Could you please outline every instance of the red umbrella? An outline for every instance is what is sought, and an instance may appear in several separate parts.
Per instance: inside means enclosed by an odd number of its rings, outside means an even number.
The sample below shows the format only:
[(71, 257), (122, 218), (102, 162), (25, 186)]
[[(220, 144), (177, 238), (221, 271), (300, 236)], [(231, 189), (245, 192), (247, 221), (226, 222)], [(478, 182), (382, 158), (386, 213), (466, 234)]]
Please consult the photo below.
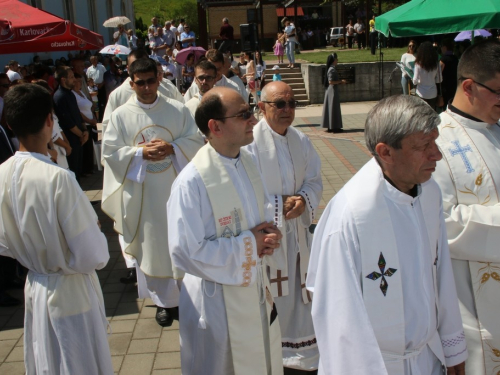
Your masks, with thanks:
[(78, 50), (88, 50), (101, 49), (104, 45), (103, 37), (101, 35), (62, 19), (52, 14), (30, 6), (17, 0), (0, 0), (0, 54)]

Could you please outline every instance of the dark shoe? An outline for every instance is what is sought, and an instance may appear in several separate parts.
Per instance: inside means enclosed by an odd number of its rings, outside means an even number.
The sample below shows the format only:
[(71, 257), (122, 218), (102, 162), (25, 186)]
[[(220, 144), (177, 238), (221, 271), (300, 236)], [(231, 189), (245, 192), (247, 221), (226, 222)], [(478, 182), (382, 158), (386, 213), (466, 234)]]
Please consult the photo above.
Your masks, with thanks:
[(157, 310), (155, 318), (157, 323), (161, 326), (164, 327), (169, 327), (172, 325), (174, 318), (169, 310), (171, 310), (174, 308), (166, 308), (158, 307), (157, 305)]
[(7, 292), (0, 291), (0, 307), (6, 307), (15, 306), (21, 304), (21, 302), (20, 300), (13, 297), (6, 293)]
[(332, 133), (334, 131), (332, 129), (328, 129), (324, 132), (328, 133)]
[(168, 308), (169, 313), (175, 320), (179, 321), (179, 309), (178, 307), (174, 307), (172, 308)]
[(137, 281), (137, 277), (135, 268), (132, 269), (131, 268), (126, 277), (124, 277), (120, 278), (120, 282), (125, 284), (129, 284), (136, 283)]
[(343, 133), (343, 129), (333, 129), (333, 133)]

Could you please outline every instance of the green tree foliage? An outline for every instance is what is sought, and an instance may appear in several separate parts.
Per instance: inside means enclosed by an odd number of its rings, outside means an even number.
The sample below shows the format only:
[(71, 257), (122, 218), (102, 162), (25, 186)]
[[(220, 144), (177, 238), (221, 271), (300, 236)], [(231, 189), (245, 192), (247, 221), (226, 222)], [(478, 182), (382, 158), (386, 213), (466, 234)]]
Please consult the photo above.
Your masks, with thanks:
[[(159, 20), (159, 24), (164, 25), (165, 21), (174, 19), (177, 25), (182, 17), (184, 19), (190, 24), (192, 30), (198, 35), (199, 33), (197, 6), (197, 0), (171, 0), (167, 1), (163, 0), (134, 0), (134, 9), (137, 19), (142, 19), (147, 31), (147, 27), (151, 24), (151, 19), (156, 16)], [(139, 28), (136, 23), (136, 29), (140, 29)]]

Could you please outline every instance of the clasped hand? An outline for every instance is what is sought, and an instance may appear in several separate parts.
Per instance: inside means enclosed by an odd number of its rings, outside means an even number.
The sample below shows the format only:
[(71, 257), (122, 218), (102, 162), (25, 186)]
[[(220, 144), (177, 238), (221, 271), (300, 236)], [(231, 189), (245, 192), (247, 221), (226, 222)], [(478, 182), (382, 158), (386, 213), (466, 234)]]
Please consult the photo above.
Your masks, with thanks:
[(148, 160), (155, 161), (159, 161), (164, 159), (168, 156), (174, 153), (174, 148), (171, 144), (160, 139), (153, 139), (143, 147), (143, 159)]
[(251, 233), (252, 232), (256, 240), (257, 248), (257, 252), (260, 259), (265, 255), (273, 255), (274, 249), (279, 248), (280, 244), (279, 240), (283, 237), (280, 231), (273, 223), (264, 222), (251, 229)]
[(285, 220), (293, 219), (299, 217), (305, 210), (305, 201), (303, 197), (299, 195), (289, 196), (286, 195), (282, 196), (283, 204), (283, 215), (285, 215)]

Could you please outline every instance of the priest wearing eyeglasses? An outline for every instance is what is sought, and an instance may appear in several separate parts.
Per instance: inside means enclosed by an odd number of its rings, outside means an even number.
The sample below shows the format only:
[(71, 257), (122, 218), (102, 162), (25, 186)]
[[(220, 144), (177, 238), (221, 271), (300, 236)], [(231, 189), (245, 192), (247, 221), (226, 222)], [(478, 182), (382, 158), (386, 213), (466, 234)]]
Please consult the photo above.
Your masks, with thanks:
[(296, 103), (293, 91), (289, 85), (283, 82), (271, 82), (264, 87), (261, 94), (262, 101), (258, 105), (264, 117), (254, 128), (254, 142), (247, 147), (257, 160), (266, 187), (272, 198), (275, 223), (284, 235), (282, 242), (283, 251), (278, 254), (284, 257), (284, 268), (269, 267), (272, 294), (275, 299), (281, 326), (284, 373), (317, 373), (319, 354), (311, 314), (311, 295), (305, 287), (312, 235), (309, 231), (322, 195), (323, 188), (321, 174), (321, 163), (318, 155), (308, 137), (291, 126), (295, 116)]
[(194, 121), (187, 108), (177, 101), (165, 97), (158, 93), (157, 65), (152, 59), (137, 59), (130, 66), (130, 85), (135, 93), (126, 104), (121, 106), (113, 112), (103, 139), (104, 178), (102, 210), (114, 220), (114, 228), (120, 235), (119, 239), (123, 252), (133, 258), (136, 266), (139, 294), (139, 298), (151, 298), (157, 306), (156, 320), (160, 326), (170, 326), (177, 313), (180, 283), (184, 273), (173, 267), (168, 249), (166, 204), (169, 196), (172, 183), (182, 169), (191, 159), (203, 144), (202, 137), (198, 134)]
[(173, 185), (167, 208), (168, 213), (169, 247), (174, 265), (186, 272), (181, 292), (179, 308), (180, 313), (181, 365), (183, 374), (196, 375), (214, 374), (235, 375), (283, 375), (279, 322), (265, 266), (275, 261), (274, 257), (279, 253), (281, 234), (273, 222), (273, 207), (252, 156), (242, 148), (253, 141), (253, 127), (257, 122), (248, 105), (237, 91), (223, 87), (215, 87), (203, 96), (195, 115), (197, 125), (208, 141), (181, 173)]

